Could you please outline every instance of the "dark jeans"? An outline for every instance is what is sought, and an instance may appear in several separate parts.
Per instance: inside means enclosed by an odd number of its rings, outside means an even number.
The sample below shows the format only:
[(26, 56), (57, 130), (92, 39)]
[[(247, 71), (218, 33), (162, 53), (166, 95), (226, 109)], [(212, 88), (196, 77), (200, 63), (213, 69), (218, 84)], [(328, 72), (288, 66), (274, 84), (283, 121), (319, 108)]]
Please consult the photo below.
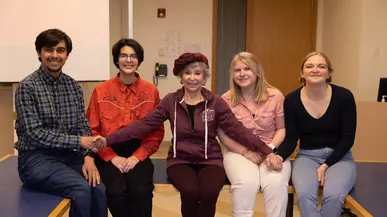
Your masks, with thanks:
[(167, 170), (168, 177), (180, 193), (181, 195), (181, 212), (183, 217), (215, 217), (216, 205), (220, 190), (221, 190), (225, 182), (225, 171), (222, 167), (211, 165), (178, 164), (169, 167)]
[[(150, 159), (148, 158), (141, 162), (141, 161), (131, 170), (127, 173), (122, 173), (110, 162), (106, 162), (97, 156), (96, 155), (95, 161), (103, 181), (106, 186), (106, 192), (109, 209), (113, 217), (152, 217), (152, 207), (153, 191), (154, 187), (153, 182), (153, 177), (154, 167)], [(118, 155), (125, 158), (130, 157), (135, 150), (140, 146), (141, 142), (140, 140), (130, 140), (132, 141), (113, 145), (112, 147)]]
[(18, 169), (21, 180), (25, 186), (63, 197), (71, 199), (70, 217), (107, 217), (108, 215), (107, 203), (105, 193), (105, 187), (102, 183), (94, 188), (95, 187), (90, 186), (82, 174), (83, 157), (81, 153), (69, 150), (47, 149), (40, 149), (38, 150), (30, 151), (23, 153), (19, 153), (18, 162)]

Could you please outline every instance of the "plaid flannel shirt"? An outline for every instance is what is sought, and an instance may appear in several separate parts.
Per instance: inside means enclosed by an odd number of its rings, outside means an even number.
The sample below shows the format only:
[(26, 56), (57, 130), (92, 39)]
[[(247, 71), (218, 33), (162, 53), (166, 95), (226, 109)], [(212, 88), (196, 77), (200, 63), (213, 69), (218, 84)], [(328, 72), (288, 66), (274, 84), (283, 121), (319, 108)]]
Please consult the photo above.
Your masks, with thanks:
[(15, 126), (18, 139), (14, 147), (20, 151), (27, 151), (44, 148), (71, 149), (84, 152), (85, 150), (81, 148), (81, 136), (87, 136), (91, 135), (91, 130), (85, 115), (83, 92), (79, 84), (69, 76), (63, 73), (56, 80), (46, 71), (41, 67), (20, 82), (15, 94), (15, 103), (17, 116)]

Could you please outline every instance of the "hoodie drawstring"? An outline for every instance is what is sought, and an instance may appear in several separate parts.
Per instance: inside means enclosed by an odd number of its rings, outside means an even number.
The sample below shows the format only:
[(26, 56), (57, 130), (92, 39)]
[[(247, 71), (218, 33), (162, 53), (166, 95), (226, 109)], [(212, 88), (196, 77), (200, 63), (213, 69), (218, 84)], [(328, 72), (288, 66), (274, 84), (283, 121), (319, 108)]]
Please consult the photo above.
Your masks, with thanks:
[(208, 135), (208, 125), (207, 110), (207, 102), (208, 102), (206, 99), (205, 104), (205, 111), (204, 109), (205, 115), (205, 159), (209, 158), (207, 156), (207, 151)]
[(177, 107), (177, 103), (175, 100), (174, 109), (174, 122), (173, 137), (173, 150), (174, 154), (173, 157), (176, 158), (176, 138), (177, 140), (176, 131), (176, 118), (177, 110), (176, 112)]

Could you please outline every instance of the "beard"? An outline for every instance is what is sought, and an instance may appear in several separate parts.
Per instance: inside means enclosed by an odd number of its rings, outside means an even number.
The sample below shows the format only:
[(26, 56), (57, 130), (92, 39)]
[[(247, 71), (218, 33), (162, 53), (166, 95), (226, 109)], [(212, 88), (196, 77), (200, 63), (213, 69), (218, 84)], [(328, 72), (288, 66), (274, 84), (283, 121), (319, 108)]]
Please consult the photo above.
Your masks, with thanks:
[(62, 66), (56, 67), (49, 67), (51, 66), (47, 67), (47, 70), (52, 73), (60, 73), (62, 70)]

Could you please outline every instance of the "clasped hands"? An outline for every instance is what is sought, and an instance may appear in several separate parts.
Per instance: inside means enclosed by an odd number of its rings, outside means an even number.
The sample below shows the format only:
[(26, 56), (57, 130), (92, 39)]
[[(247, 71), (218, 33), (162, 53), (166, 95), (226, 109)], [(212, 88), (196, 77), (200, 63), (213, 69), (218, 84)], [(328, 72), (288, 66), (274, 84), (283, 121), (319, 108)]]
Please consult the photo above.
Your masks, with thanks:
[(137, 157), (133, 156), (131, 156), (127, 158), (119, 156), (115, 156), (115, 157), (111, 159), (111, 163), (122, 173), (127, 173), (129, 170), (134, 168), (139, 161), (139, 160)]
[(94, 136), (96, 137), (88, 136), (83, 136), (85, 137), (81, 137), (81, 146), (86, 149), (89, 150), (91, 150), (96, 153), (97, 152), (107, 146), (107, 143), (105, 138), (101, 136)]
[(269, 170), (275, 170), (280, 171), (282, 168), (283, 161), (282, 157), (277, 155), (273, 153), (269, 154), (266, 158), (265, 160), (264, 156), (261, 153), (249, 151), (246, 152), (242, 155), (255, 164), (260, 165), (258, 164), (264, 163), (266, 164)]

